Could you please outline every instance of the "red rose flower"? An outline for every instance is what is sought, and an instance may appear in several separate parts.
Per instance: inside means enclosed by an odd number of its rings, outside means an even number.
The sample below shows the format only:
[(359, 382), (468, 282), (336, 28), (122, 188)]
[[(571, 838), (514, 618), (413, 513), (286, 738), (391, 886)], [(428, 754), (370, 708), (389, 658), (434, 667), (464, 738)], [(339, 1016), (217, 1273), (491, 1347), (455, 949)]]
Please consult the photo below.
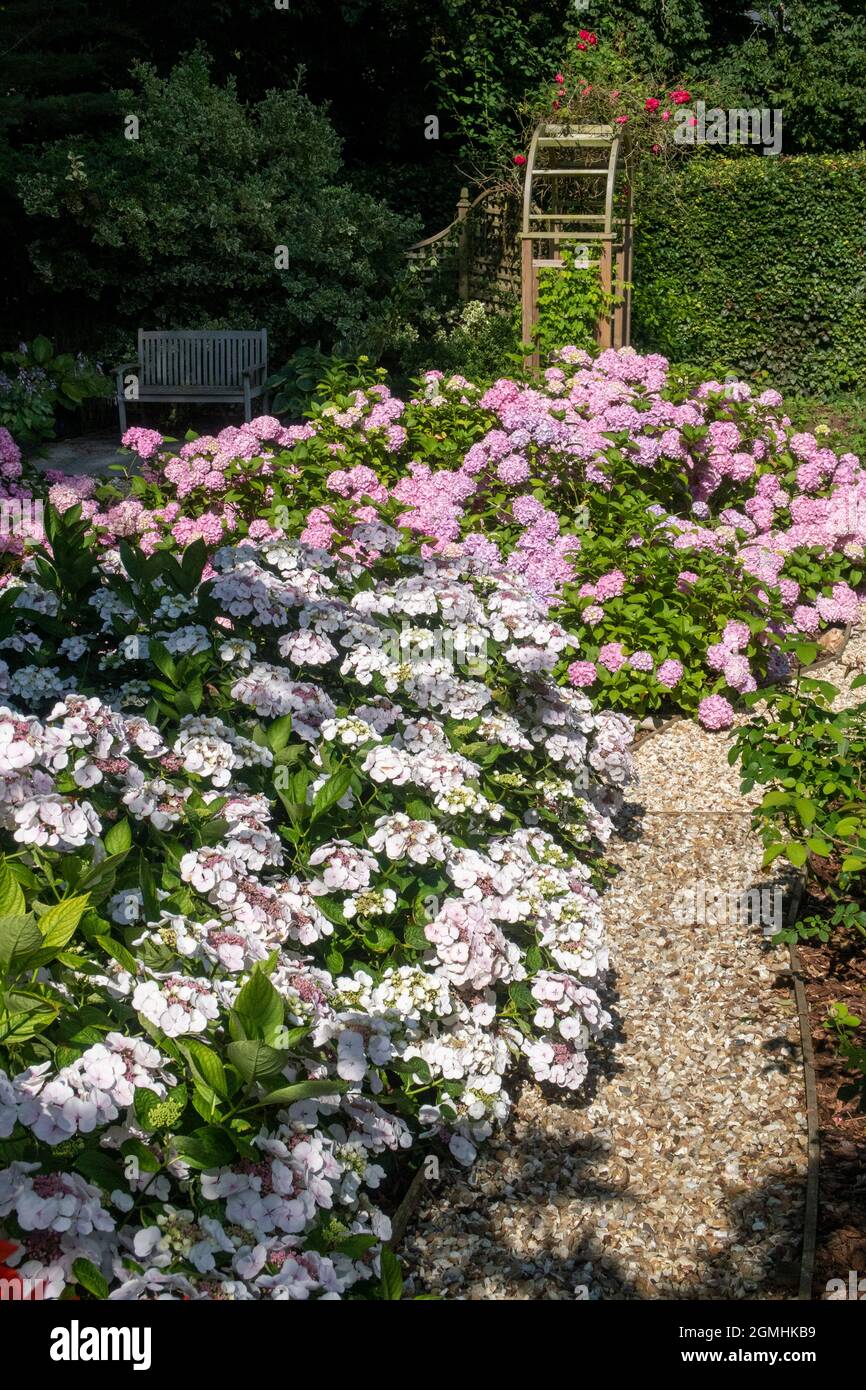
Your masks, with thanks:
[(562, 85), (566, 81), (562, 73), (557, 73), (554, 80), (558, 84)]
[(578, 42), (576, 46), (580, 50), (585, 51), (587, 47), (586, 43), (582, 42)]
[(670, 95), (673, 102), (677, 105), (681, 105), (686, 104), (691, 101), (691, 95), (686, 89), (675, 89)]
[(650, 112), (656, 111), (660, 105), (659, 99), (652, 97), (648, 97), (644, 104), (644, 109)]
[(525, 165), (527, 161), (525, 156), (518, 154), (513, 157), (513, 163), (518, 166)]

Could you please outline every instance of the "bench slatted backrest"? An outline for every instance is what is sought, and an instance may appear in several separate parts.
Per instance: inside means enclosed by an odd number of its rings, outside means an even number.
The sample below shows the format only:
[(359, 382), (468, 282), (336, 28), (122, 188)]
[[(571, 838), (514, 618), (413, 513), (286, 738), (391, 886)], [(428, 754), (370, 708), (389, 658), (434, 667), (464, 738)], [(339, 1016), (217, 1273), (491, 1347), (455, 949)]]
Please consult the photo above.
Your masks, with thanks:
[(258, 364), (267, 365), (267, 330), (242, 331), (154, 331), (139, 330), (139, 359), (143, 387), (188, 390), (197, 386), (236, 392), (242, 389), (244, 371)]

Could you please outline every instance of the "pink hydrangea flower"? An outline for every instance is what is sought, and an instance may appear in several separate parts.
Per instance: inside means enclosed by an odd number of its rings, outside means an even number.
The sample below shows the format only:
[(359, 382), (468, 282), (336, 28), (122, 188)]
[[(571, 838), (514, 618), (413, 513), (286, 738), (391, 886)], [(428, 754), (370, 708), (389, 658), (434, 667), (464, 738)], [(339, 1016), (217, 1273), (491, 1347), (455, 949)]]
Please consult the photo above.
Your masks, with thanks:
[(529, 465), (525, 458), (515, 454), (503, 459), (499, 464), (497, 470), (497, 475), (500, 481), (507, 485), (518, 485), (526, 481), (530, 475)]
[(709, 730), (721, 730), (731, 726), (734, 718), (734, 710), (730, 703), (723, 697), (719, 695), (713, 695), (702, 700), (698, 707), (698, 720)]
[(164, 441), (163, 436), (158, 431), (137, 427), (132, 427), (126, 431), (122, 438), (122, 444), (133, 451), (141, 458), (146, 460), (155, 456)]
[(817, 608), (809, 605), (798, 605), (793, 611), (793, 623), (798, 630), (811, 635), (818, 632), (820, 625), (820, 615)]
[(634, 669), (643, 672), (650, 672), (653, 670), (654, 662), (652, 654), (645, 650), (638, 650), (629, 657), (629, 665)]
[(568, 668), (568, 676), (572, 685), (578, 687), (587, 687), (593, 684), (597, 678), (597, 672), (595, 664), (590, 661), (574, 661)]
[(741, 693), (757, 688), (748, 660), (744, 656), (737, 654), (731, 656), (723, 669), (725, 679), (730, 687)]
[(669, 689), (675, 688), (682, 678), (684, 671), (682, 663), (675, 659), (667, 659), (661, 663), (656, 672), (656, 680), (663, 686)]
[(723, 633), (722, 640), (723, 644), (731, 650), (738, 651), (748, 645), (751, 634), (748, 625), (740, 621), (732, 620), (727, 623)]
[(22, 471), (21, 462), (21, 451), (12, 436), (6, 428), (0, 427), (0, 476), (7, 480), (13, 480), (20, 477)]
[(626, 581), (624, 573), (619, 570), (614, 570), (604, 575), (597, 581), (595, 586), (597, 598), (602, 601), (619, 596), (624, 592)]
[(612, 674), (617, 672), (625, 662), (625, 654), (622, 644), (618, 642), (612, 642), (604, 645), (600, 648), (597, 659), (599, 664), (603, 666)]

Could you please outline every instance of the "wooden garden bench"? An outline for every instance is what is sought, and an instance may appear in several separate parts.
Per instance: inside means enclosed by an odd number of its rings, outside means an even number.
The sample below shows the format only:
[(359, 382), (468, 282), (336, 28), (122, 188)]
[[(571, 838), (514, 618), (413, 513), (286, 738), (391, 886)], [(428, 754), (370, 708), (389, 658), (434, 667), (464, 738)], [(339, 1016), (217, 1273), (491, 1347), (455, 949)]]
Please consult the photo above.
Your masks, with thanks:
[(267, 377), (267, 329), (250, 331), (138, 331), (138, 360), (117, 367), (117, 397), (121, 435), (127, 430), (126, 402), (220, 402), (243, 403), (247, 422), (252, 418), (252, 400), (266, 394), (265, 384)]

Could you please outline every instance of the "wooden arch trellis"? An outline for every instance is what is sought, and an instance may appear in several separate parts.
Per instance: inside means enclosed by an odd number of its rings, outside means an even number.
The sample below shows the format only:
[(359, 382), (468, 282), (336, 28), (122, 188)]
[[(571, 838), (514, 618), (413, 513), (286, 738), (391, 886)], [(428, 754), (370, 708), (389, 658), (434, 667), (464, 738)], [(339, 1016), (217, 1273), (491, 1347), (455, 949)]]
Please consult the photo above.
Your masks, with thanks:
[[(614, 308), (596, 323), (596, 338), (600, 348), (630, 344), (632, 244), (632, 194), (626, 184), (622, 140), (612, 125), (568, 125), (546, 122), (535, 129), (530, 145), (521, 197), (500, 185), (484, 189), (471, 201), (467, 189), (462, 189), (454, 221), (446, 228), (409, 248), (408, 256), (418, 272), (431, 281), (438, 275), (455, 288), (458, 301), (478, 300), (492, 310), (505, 309), (521, 295), (523, 341), (529, 343), (538, 320), (538, 271), (563, 266), (563, 251), (600, 243), (599, 273), (603, 290), (609, 295), (614, 286), (622, 287)], [(534, 353), (527, 362), (537, 368), (540, 355)]]
[[(622, 139), (611, 125), (571, 125), (544, 122), (535, 129), (530, 145), (524, 179), (521, 232), (521, 281), (523, 342), (531, 343), (538, 320), (538, 270), (562, 268), (564, 250), (585, 247), (588, 254), (593, 243), (599, 243), (599, 273), (603, 292), (609, 299), (616, 284), (620, 289), (609, 313), (603, 313), (596, 326), (596, 339), (601, 348), (630, 345), (632, 242), (632, 192), (625, 179)], [(540, 365), (537, 350), (527, 360), (533, 367)]]

